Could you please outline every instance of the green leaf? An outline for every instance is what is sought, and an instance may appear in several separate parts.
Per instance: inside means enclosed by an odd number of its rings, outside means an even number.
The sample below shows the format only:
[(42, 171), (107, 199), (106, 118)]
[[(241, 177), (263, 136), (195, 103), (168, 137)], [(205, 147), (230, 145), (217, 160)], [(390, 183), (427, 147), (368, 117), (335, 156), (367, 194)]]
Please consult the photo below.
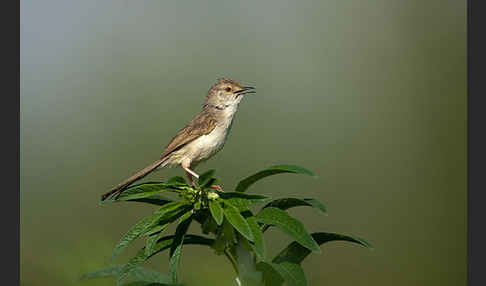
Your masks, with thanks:
[(179, 222), (182, 222), (187, 219), (191, 216), (193, 215), (193, 209), (190, 209), (184, 213), (179, 219)]
[[(132, 272), (136, 270), (139, 265), (144, 262), (151, 257), (156, 254), (164, 251), (170, 248), (173, 243), (174, 235), (163, 237), (158, 240), (151, 254), (147, 255), (144, 248), (140, 249), (137, 253), (135, 257), (131, 258), (128, 263), (123, 266), (119, 274), (119, 282), (129, 276), (127, 275), (132, 275)], [(213, 245), (215, 240), (197, 235), (193, 235), (187, 234), (184, 238), (183, 244), (189, 244), (209, 246)], [(168, 282), (172, 279), (167, 278)]]
[(180, 260), (184, 238), (189, 227), (192, 221), (192, 216), (179, 224), (176, 230), (174, 238), (171, 246), (169, 258), (170, 257), (169, 265), (170, 273), (172, 279), (172, 283), (177, 285), (178, 278), (178, 274), (177, 274), (180, 262)]
[(255, 218), (252, 213), (251, 216), (246, 217), (246, 219), (250, 228), (252, 234), (254, 238), (254, 243), (252, 246), (257, 256), (260, 260), (266, 260), (266, 248), (264, 239), (262, 231), (260, 227), (257, 222), (256, 218)]
[[(157, 251), (156, 249), (151, 255), (147, 255), (145, 251), (145, 248), (142, 248), (142, 249), (138, 251), (137, 255), (129, 260), (127, 264), (124, 265), (118, 277), (117, 284), (118, 285), (132, 273), (138, 266), (139, 265), (144, 262), (150, 257), (154, 255)], [(158, 242), (155, 248), (159, 249), (158, 248), (159, 244)], [(168, 245), (167, 248), (169, 247)], [(170, 282), (170, 277), (169, 280)]]
[(236, 230), (240, 233), (247, 239), (254, 242), (254, 238), (247, 222), (241, 214), (238, 208), (231, 204), (227, 201), (225, 201), (224, 210), (224, 215), (226, 218)]
[(194, 213), (194, 220), (201, 224), (203, 224), (207, 217), (211, 216), (210, 211), (207, 209), (203, 209)]
[(242, 212), (248, 209), (249, 205), (249, 201), (244, 199), (238, 198), (232, 198), (228, 199), (222, 200), (225, 204), (226, 203), (230, 204), (234, 206), (241, 212)]
[(156, 283), (160, 283), (165, 285), (170, 284), (170, 279), (168, 275), (157, 271), (140, 267), (137, 267), (131, 274), (134, 278), (138, 280), (142, 280), (146, 282)]
[(170, 286), (167, 284), (157, 283), (153, 282), (139, 281), (135, 281), (125, 284), (121, 285), (124, 286)]
[(171, 221), (177, 219), (178, 215), (182, 215), (191, 205), (179, 202), (172, 202), (166, 204), (160, 208), (150, 216), (146, 217), (133, 226), (120, 240), (113, 251), (112, 260), (124, 249), (133, 241), (141, 235), (151, 230), (152, 228), (157, 227), (157, 224), (161, 221)]
[(114, 202), (127, 201), (144, 198), (149, 197), (155, 194), (158, 194), (162, 192), (179, 192), (180, 190), (172, 186), (168, 185), (164, 183), (143, 183), (131, 187), (122, 192), (118, 198), (108, 198), (100, 203), (104, 204)]
[(299, 206), (310, 206), (315, 208), (323, 212), (325, 214), (327, 210), (325, 206), (319, 201), (315, 199), (311, 198), (306, 198), (302, 199), (296, 198), (280, 198), (282, 199), (277, 199), (269, 203), (262, 208), (273, 207), (275, 207), (283, 210), (287, 210), (287, 209)]
[(209, 203), (209, 207), (211, 214), (218, 225), (221, 225), (224, 217), (223, 216), (223, 210), (219, 202), (215, 200), (210, 200)]
[(157, 241), (161, 238), (163, 231), (167, 228), (168, 224), (165, 224), (158, 227), (157, 226), (158, 233), (149, 237), (146, 241), (145, 252), (146, 256), (150, 256), (155, 250), (155, 248)]
[(273, 175), (284, 173), (304, 174), (314, 176), (314, 175), (310, 170), (294, 165), (277, 165), (269, 168), (256, 173), (246, 178), (239, 182), (235, 190), (237, 192), (244, 192), (253, 184), (257, 181), (263, 178)]
[(168, 224), (169, 223), (163, 223), (165, 224), (160, 224), (143, 233), (142, 236), (151, 236), (160, 232), (161, 232), (167, 228)]
[(97, 278), (118, 276), (120, 273), (123, 266), (111, 266), (113, 267), (108, 267), (97, 270), (83, 274), (80, 278), (80, 280)]
[(145, 253), (148, 257), (154, 250), (154, 246), (155, 248), (156, 243), (161, 236), (161, 233), (154, 235), (150, 237), (146, 240)]
[(156, 194), (148, 197), (130, 200), (127, 201), (130, 202), (138, 202), (147, 203), (155, 205), (161, 206), (173, 201), (173, 200), (167, 198), (161, 195)]
[(167, 181), (168, 186), (169, 185), (173, 185), (175, 186), (184, 185), (188, 186), (187, 182), (186, 181), (183, 177), (179, 176), (175, 176), (171, 178)]
[(133, 226), (127, 233), (125, 233), (119, 241), (117, 245), (116, 245), (112, 255), (112, 260), (114, 260), (117, 255), (124, 249), (134, 240), (144, 233), (145, 232), (150, 229), (149, 227), (151, 226), (154, 220), (154, 216), (149, 216), (151, 217), (146, 217)]
[(220, 254), (227, 248), (231, 245), (235, 243), (236, 239), (236, 236), (235, 231), (231, 224), (227, 219), (224, 219), (222, 225), (218, 230), (217, 236), (212, 246), (211, 246), (216, 252), (216, 253)]
[[(130, 276), (138, 280), (143, 280), (144, 282), (155, 283), (161, 283), (161, 285), (165, 285), (170, 284), (170, 279), (167, 275), (150, 269), (139, 267), (134, 267), (131, 271)], [(88, 279), (110, 277), (115, 277), (119, 276), (122, 272), (124, 265), (120, 265), (118, 266), (108, 267), (95, 271), (87, 273), (81, 276), (80, 280)]]
[(198, 185), (202, 188), (207, 187), (206, 185), (208, 184), (210, 180), (213, 176), (215, 172), (215, 170), (213, 169), (210, 170), (200, 175), (199, 179), (198, 180)]
[(254, 244), (251, 244), (251, 246), (254, 250), (260, 259), (265, 259), (266, 251), (265, 244), (262, 231), (251, 211), (248, 208), (248, 201), (244, 199), (238, 198), (232, 198), (225, 201), (224, 202), (230, 205), (233, 205), (233, 203), (237, 203), (234, 205), (238, 210), (242, 216), (246, 221), (249, 227), (251, 235), (254, 239)]
[(218, 225), (210, 213), (201, 225), (201, 229), (204, 234), (214, 233), (215, 234), (217, 233)]
[[(311, 253), (308, 249), (302, 246), (296, 242), (292, 242), (271, 261), (275, 263), (288, 262), (299, 264)], [(335, 241), (346, 241), (356, 243), (365, 247), (372, 248), (370, 244), (361, 238), (348, 236), (334, 233), (329, 233), (320, 232), (316, 233), (313, 233), (312, 236), (316, 242), (320, 245), (328, 242)]]
[(300, 265), (288, 262), (283, 262), (278, 264), (276, 263), (272, 263), (270, 264), (273, 269), (280, 274), (280, 275), (285, 281), (289, 286), (306, 286), (307, 282), (304, 271)]
[(303, 246), (313, 251), (320, 253), (320, 249), (317, 243), (313, 240), (312, 236), (308, 233), (303, 224), (298, 220), (290, 216), (284, 211), (280, 209), (273, 207), (269, 207), (263, 209), (258, 213), (256, 217), (259, 222), (270, 225), (274, 225), (285, 233), (293, 238), (299, 243)]
[(211, 186), (216, 185), (218, 180), (215, 178), (210, 178), (207, 182), (203, 183), (205, 184), (199, 187), (205, 189), (209, 189), (214, 192), (214, 189), (210, 188)]
[(239, 199), (243, 199), (247, 201), (246, 205), (249, 206), (257, 204), (263, 203), (269, 200), (269, 198), (265, 196), (261, 195), (247, 194), (239, 192), (223, 192), (219, 193), (220, 198), (225, 199), (223, 200)]
[(257, 264), (257, 270), (258, 270), (263, 273), (263, 281), (265, 286), (279, 286), (283, 284), (284, 280), (284, 278), (273, 268), (271, 264), (262, 261)]

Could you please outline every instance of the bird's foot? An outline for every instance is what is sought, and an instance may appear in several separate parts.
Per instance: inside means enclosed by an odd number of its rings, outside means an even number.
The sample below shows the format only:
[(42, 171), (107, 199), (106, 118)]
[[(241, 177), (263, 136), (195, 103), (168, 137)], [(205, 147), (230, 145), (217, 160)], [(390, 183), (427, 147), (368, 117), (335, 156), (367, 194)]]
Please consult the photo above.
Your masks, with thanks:
[(221, 186), (219, 185), (211, 185), (209, 188), (222, 192), (224, 192)]

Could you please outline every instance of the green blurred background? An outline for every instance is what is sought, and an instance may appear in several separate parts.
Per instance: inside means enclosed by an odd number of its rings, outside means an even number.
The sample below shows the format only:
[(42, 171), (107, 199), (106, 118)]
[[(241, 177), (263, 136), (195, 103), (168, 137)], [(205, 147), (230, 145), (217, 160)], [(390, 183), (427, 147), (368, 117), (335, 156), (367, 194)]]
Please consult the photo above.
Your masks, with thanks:
[[(21, 178), (21, 285), (114, 285), (110, 279), (78, 282), (80, 274), (108, 265), (112, 249), (122, 234), (140, 218), (152, 212), (154, 208), (136, 204), (99, 205), (99, 196), (112, 186), (157, 158), (170, 138), (198, 112), (208, 89), (219, 77), (227, 76), (258, 88), (258, 94), (247, 97), (240, 106), (232, 131), (224, 150), (197, 170), (201, 172), (214, 167), (226, 190), (234, 187), (238, 180), (268, 166), (286, 163), (302, 165), (319, 174), (317, 179), (287, 175), (272, 177), (258, 183), (250, 190), (274, 197), (289, 196), (317, 197), (329, 207), (328, 217), (306, 208), (291, 209), (291, 214), (306, 220), (309, 231), (329, 231), (361, 236), (376, 246), (373, 251), (346, 243), (334, 243), (323, 246), (323, 255), (312, 255), (303, 265), (311, 285), (466, 285), (466, 1), (329, 0), (323, 1), (52, 1), (21, 0), (20, 4), (21, 86), (20, 142)], [(187, 246), (182, 257), (182, 278), (189, 285), (234, 285), (232, 268), (223, 257), (213, 255), (211, 250), (195, 246)], [(277, 230), (270, 230), (267, 236), (270, 254), (274, 254), (291, 241), (285, 236), (283, 240)], [(167, 271), (167, 255), (159, 255), (147, 266), (160, 271)], [(179, 167), (149, 177), (154, 179), (183, 174)], [(122, 264), (140, 248), (139, 242), (118, 259)], [(190, 231), (200, 233), (194, 225)]]

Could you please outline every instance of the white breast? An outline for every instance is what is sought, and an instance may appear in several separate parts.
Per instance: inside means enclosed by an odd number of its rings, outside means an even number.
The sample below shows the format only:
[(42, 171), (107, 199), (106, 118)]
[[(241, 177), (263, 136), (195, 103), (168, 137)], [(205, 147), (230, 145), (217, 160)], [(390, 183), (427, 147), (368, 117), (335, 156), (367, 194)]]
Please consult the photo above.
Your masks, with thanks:
[(226, 140), (228, 133), (228, 129), (221, 126), (217, 126), (209, 135), (204, 135), (193, 141), (190, 145), (192, 156), (193, 157), (191, 161), (203, 161), (207, 159), (222, 149)]
[(193, 165), (206, 160), (222, 149), (229, 133), (231, 129), (233, 117), (236, 111), (236, 105), (235, 107), (231, 107), (224, 110), (224, 116), (227, 118), (221, 118), (218, 125), (208, 134), (200, 137), (193, 141), (183, 148), (178, 151), (174, 152), (174, 164), (179, 164), (183, 161), (191, 162), (191, 165)]

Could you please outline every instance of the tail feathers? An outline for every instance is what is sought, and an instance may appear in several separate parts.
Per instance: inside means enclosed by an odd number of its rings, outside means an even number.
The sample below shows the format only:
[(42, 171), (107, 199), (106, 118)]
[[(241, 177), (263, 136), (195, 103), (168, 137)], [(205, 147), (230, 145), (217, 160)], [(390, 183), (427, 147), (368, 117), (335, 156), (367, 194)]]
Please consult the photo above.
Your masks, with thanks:
[(114, 187), (108, 192), (102, 196), (102, 201), (115, 194), (117, 194), (117, 197), (130, 185), (134, 182), (146, 176), (160, 166), (164, 164), (165, 160), (165, 157), (164, 159), (160, 159), (151, 164), (133, 175)]

